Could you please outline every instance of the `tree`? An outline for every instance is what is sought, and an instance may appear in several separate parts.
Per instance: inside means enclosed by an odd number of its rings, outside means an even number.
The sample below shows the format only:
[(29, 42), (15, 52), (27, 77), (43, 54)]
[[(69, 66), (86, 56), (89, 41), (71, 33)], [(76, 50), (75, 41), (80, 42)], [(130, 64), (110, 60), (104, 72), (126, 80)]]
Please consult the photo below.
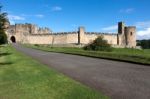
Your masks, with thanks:
[(7, 42), (7, 36), (4, 31), (0, 31), (0, 46), (2, 44), (6, 44)]
[(103, 39), (103, 36), (99, 36), (99, 37), (95, 39), (92, 43), (90, 43), (84, 47), (85, 50), (89, 50), (100, 51), (111, 51), (112, 49), (110, 43), (109, 45), (107, 41)]
[(148, 40), (137, 40), (137, 45), (142, 47), (144, 49), (150, 49), (150, 39)]
[(6, 24), (7, 23), (9, 22), (7, 17), (7, 13), (2, 12), (2, 6), (0, 4), (0, 44), (4, 44), (7, 43), (7, 35), (5, 34)]

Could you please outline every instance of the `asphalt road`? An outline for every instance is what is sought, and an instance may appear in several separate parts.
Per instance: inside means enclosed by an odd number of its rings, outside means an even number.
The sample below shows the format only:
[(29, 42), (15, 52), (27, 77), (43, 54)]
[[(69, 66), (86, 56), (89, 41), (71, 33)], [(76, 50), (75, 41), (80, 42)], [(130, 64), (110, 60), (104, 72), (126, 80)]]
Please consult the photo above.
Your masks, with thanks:
[(150, 66), (147, 66), (134, 64), (122, 62), (113, 61), (109, 60), (99, 59), (81, 56), (65, 54), (48, 52), (41, 51), (29, 48), (26, 48), (21, 46), (17, 44), (12, 45), (19, 51), (24, 53), (29, 56), (30, 56), (35, 59), (44, 64), (45, 64), (51, 68), (53, 68), (62, 73), (86, 85), (92, 88), (104, 93), (104, 94), (109, 96), (113, 99), (150, 99)]

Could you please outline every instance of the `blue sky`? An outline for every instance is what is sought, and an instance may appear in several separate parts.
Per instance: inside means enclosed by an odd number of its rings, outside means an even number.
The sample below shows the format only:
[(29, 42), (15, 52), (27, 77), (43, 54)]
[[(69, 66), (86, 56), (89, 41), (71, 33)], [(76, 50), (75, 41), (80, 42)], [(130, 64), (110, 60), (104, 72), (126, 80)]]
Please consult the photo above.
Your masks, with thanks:
[(98, 32), (96, 31), (105, 32), (117, 32), (117, 22), (122, 21), (123, 21), (128, 25), (136, 25), (137, 27), (137, 34), (138, 39), (150, 39), (150, 12), (149, 14), (150, 6), (150, 0), (1, 0), (0, 2), (2, 3), (3, 7), (3, 11), (4, 11), (8, 12), (8, 16), (12, 24), (19, 23), (31, 23), (36, 24), (43, 27), (47, 27), (51, 28), (54, 32), (67, 31), (73, 31), (77, 30), (78, 26), (84, 26), (86, 29), (86, 31), (93, 31)]

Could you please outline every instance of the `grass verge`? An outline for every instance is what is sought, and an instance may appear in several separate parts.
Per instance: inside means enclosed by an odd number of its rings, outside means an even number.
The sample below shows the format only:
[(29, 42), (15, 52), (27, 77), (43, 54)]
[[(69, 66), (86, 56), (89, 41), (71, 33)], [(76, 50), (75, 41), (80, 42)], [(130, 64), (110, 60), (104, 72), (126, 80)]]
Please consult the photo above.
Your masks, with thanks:
[(83, 85), (59, 73), (52, 69), (51, 69), (44, 65), (23, 54), (18, 52), (13, 48), (10, 46), (0, 46), (0, 99), (108, 99), (108, 97), (103, 95), (102, 94)]
[(150, 65), (150, 49), (144, 50), (133, 49), (123, 48), (113, 48), (113, 51), (112, 52), (98, 51), (86, 51), (81, 48), (77, 48), (61, 47), (55, 47), (51, 48), (51, 46), (45, 45), (24, 45), (31, 48), (42, 50), (45, 51), (56, 52), (69, 54), (73, 54), (78, 55), (91, 57), (100, 58), (113, 60), (122, 61), (134, 63), (148, 65)]

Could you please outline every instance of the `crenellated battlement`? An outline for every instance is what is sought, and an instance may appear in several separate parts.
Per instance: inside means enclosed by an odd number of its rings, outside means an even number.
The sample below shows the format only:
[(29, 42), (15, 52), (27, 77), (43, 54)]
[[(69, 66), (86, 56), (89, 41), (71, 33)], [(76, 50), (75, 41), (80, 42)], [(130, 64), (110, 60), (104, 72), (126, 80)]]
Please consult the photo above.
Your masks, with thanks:
[(100, 35), (100, 34), (103, 35), (117, 35), (117, 33), (109, 33), (97, 32), (85, 32), (86, 34), (91, 35), (91, 34)]
[(54, 32), (51, 34), (56, 35), (70, 34), (77, 34), (79, 32)]
[[(20, 24), (10, 25), (10, 28), (8, 30), (12, 31), (11, 30), (15, 31), (15, 33), (19, 33), (23, 32), (29, 34), (45, 34), (52, 33), (52, 30), (48, 29), (50, 28), (44, 27), (38, 27), (37, 25), (28, 23), (24, 23), (26, 24)], [(12, 30), (12, 28), (13, 28), (13, 29)]]

